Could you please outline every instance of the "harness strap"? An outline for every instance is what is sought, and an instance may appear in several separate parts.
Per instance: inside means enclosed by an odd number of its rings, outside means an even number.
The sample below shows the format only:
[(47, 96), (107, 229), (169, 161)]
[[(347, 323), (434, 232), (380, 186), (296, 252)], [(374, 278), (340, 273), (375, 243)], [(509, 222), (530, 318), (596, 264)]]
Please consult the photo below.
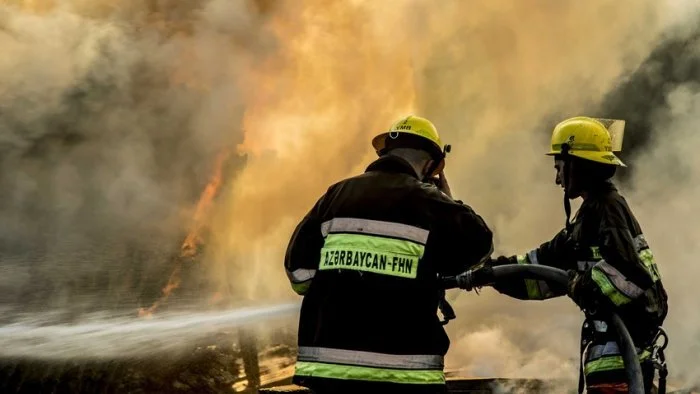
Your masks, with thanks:
[[(658, 331), (652, 342), (653, 346), (651, 361), (653, 362), (654, 368), (659, 371), (659, 381), (658, 394), (666, 394), (666, 385), (668, 373), (668, 368), (666, 362), (664, 351), (668, 344), (668, 335), (660, 326)], [(663, 344), (659, 345), (657, 341), (661, 338), (665, 339), (664, 340)]]
[(446, 298), (446, 293), (444, 289), (441, 292), (441, 297), (438, 303), (438, 308), (443, 316), (443, 320), (440, 321), (442, 325), (446, 325), (451, 320), (455, 319), (456, 315), (454, 309), (449, 303)]
[[(654, 369), (659, 371), (659, 381), (658, 394), (666, 394), (667, 378), (669, 374), (664, 351), (668, 344), (668, 335), (660, 326), (656, 335), (653, 340), (639, 348), (652, 348), (651, 356), (649, 361), (653, 363)], [(579, 358), (580, 364), (578, 394), (583, 394), (585, 391), (585, 378), (584, 367), (585, 363), (584, 356), (589, 346), (596, 340), (597, 330), (593, 321), (586, 319), (581, 330), (581, 337), (580, 354)], [(663, 342), (659, 345), (659, 340), (663, 338)]]
[(591, 328), (589, 324), (585, 324), (589, 321), (586, 319), (582, 325), (580, 339), (581, 337), (579, 360), (580, 367), (579, 371), (578, 394), (584, 394), (585, 384), (584, 363), (585, 365), (584, 356), (587, 348), (592, 341), (588, 338), (592, 338)]

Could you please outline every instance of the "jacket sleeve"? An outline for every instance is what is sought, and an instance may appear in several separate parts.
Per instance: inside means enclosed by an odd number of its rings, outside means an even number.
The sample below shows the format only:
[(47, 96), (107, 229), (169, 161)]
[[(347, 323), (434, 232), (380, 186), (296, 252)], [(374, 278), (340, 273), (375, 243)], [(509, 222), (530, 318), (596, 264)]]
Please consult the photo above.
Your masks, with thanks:
[(642, 260), (638, 253), (632, 234), (627, 224), (625, 212), (619, 204), (608, 204), (601, 207), (601, 222), (598, 239), (599, 249), (601, 259), (598, 263), (585, 273), (581, 285), (586, 294), (594, 296), (602, 295), (604, 299), (608, 300), (618, 307), (629, 303), (638, 298), (653, 285), (653, 279), (646, 269)]
[(459, 205), (456, 212), (451, 217), (452, 226), (443, 226), (444, 233), (438, 236), (445, 241), (440, 252), (441, 268), (441, 274), (447, 276), (457, 275), (487, 260), (493, 252), (493, 234), (481, 216), (476, 213), (472, 208), (459, 201), (454, 201)]
[[(566, 269), (566, 262), (569, 261), (568, 254), (569, 256), (568, 236), (566, 230), (562, 230), (551, 240), (540, 245), (538, 248), (534, 249), (523, 255), (512, 256), (498, 259), (496, 265), (507, 264), (532, 264), (543, 265), (562, 269)], [(495, 283), (493, 287), (501, 293), (516, 298), (524, 300), (543, 300), (561, 296), (567, 293), (566, 286), (561, 285), (542, 280), (522, 279), (514, 279), (510, 280), (502, 280)]]
[(284, 267), (288, 278), (294, 291), (300, 295), (305, 295), (308, 291), (311, 285), (320, 261), (320, 255), (324, 240), (321, 229), (320, 214), (320, 208), (325, 196), (320, 198), (314, 206), (305, 216), (296, 227), (292, 235), (287, 248), (284, 261)]

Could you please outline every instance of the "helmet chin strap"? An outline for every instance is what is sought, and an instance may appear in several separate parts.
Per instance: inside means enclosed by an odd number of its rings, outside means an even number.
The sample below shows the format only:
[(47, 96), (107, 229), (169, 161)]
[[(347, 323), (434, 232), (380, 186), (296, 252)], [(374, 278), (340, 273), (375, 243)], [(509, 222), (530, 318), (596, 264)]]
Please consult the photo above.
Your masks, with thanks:
[(564, 188), (564, 206), (566, 217), (565, 227), (568, 234), (572, 233), (571, 232), (572, 225), (570, 221), (571, 212), (571, 208), (568, 188), (569, 190), (570, 174), (570, 160), (571, 156), (569, 154), (570, 147), (568, 143), (562, 144), (562, 150), (561, 152), (563, 164), (563, 171), (564, 180), (563, 178)]

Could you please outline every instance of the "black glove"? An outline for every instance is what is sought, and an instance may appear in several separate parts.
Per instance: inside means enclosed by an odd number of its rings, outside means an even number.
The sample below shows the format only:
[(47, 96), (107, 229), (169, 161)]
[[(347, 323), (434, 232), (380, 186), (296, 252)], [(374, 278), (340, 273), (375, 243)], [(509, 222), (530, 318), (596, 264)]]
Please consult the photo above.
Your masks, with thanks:
[(568, 272), (569, 276), (569, 281), (567, 287), (567, 294), (583, 312), (594, 314), (602, 308), (606, 306), (601, 294), (597, 287), (593, 282), (590, 274), (590, 270), (584, 273), (579, 273), (570, 269)]
[(496, 278), (493, 273), (493, 267), (504, 265), (513, 264), (514, 262), (512, 258), (504, 256), (500, 256), (495, 259), (492, 258), (488, 260), (481, 266), (477, 268), (472, 270), (472, 276), (471, 281), (473, 287), (480, 287), (493, 284)]
[(480, 287), (488, 285), (494, 282), (495, 279), (492, 266), (486, 264), (482, 266), (473, 270), (472, 269), (472, 274), (471, 283), (472, 287)]
[(573, 270), (568, 271), (569, 280), (567, 286), (567, 294), (580, 308), (584, 309), (584, 300), (581, 293), (582, 293), (580, 285), (581, 283), (581, 276), (577, 272)]
[(492, 267), (503, 265), (511, 264), (515, 264), (517, 263), (513, 258), (504, 256), (500, 256), (495, 259), (491, 258), (486, 264)]

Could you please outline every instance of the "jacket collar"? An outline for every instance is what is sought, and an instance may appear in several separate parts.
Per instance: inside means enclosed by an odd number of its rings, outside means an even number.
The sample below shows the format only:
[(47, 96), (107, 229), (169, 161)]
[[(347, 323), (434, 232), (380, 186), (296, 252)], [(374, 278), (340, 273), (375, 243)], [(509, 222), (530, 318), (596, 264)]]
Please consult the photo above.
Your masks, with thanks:
[(413, 167), (408, 161), (400, 157), (392, 155), (386, 155), (379, 158), (373, 162), (366, 168), (365, 172), (375, 171), (393, 173), (401, 173), (406, 174), (418, 179), (418, 177)]
[(607, 181), (600, 182), (588, 188), (587, 192), (590, 197), (598, 196), (612, 192), (616, 192), (617, 190), (616, 186), (609, 180), (605, 180)]

